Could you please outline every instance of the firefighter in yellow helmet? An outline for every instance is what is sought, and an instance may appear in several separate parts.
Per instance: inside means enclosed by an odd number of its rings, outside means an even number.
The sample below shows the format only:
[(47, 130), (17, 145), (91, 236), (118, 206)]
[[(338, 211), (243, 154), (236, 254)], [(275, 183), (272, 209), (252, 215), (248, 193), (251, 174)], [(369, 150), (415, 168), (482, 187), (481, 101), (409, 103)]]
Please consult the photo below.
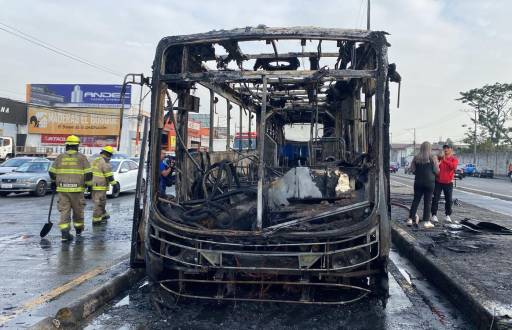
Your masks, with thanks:
[(111, 146), (107, 146), (102, 149), (99, 156), (92, 163), (92, 172), (93, 176), (92, 181), (92, 197), (94, 204), (93, 216), (92, 221), (93, 225), (98, 224), (110, 218), (110, 217), (105, 208), (106, 204), (106, 194), (109, 189), (109, 185), (112, 185), (112, 189), (116, 189), (117, 182), (114, 179), (110, 162), (110, 160), (115, 151)]
[(86, 156), (78, 151), (80, 140), (76, 135), (71, 135), (66, 138), (65, 145), (66, 151), (58, 156), (49, 169), (49, 174), (52, 180), (52, 186), (58, 194), (58, 208), (60, 212), (60, 220), (58, 225), (62, 234), (62, 241), (69, 241), (74, 238), (70, 233), (71, 211), (76, 235), (81, 235), (84, 228), (84, 210), (85, 204), (84, 193), (86, 186), (92, 184), (92, 171)]

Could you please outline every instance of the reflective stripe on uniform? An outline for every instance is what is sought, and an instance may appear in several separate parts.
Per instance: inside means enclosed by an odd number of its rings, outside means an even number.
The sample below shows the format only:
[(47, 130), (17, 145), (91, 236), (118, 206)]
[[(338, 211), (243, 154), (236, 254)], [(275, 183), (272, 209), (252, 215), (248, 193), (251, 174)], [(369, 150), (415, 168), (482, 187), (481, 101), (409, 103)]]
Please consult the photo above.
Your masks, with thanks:
[(83, 187), (57, 187), (57, 192), (84, 192), (85, 190), (85, 188)]
[(107, 186), (93, 186), (92, 189), (94, 191), (108, 191), (109, 187)]
[(54, 169), (53, 173), (60, 174), (72, 174), (83, 175), (87, 172), (85, 170), (75, 169), (69, 169), (63, 168), (65, 169)]
[[(93, 175), (94, 176), (101, 177), (105, 178), (103, 177), (107, 177), (107, 174), (105, 174), (101, 172), (96, 171), (92, 171)], [(112, 175), (111, 173), (110, 175)]]
[(61, 230), (65, 230), (69, 229), (70, 226), (69, 223), (63, 223), (58, 225), (60, 230), (63, 231)]
[(104, 216), (99, 216), (101, 217), (93, 217), (92, 220), (94, 222), (98, 222), (102, 221), (103, 217)]
[(84, 223), (82, 222), (76, 222), (76, 220), (73, 224), (75, 228), (82, 228), (84, 227)]

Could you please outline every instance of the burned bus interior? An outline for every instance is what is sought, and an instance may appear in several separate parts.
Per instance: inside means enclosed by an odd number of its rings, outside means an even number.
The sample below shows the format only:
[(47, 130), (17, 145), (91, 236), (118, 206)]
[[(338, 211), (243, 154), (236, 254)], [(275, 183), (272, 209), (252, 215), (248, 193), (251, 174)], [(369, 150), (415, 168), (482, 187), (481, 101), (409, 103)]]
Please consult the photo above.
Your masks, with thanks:
[[(158, 47), (153, 65), (151, 129), (150, 135), (148, 204), (139, 231), (139, 253), (145, 261), (148, 275), (166, 296), (214, 300), (267, 301), (320, 304), (345, 304), (370, 296), (387, 297), (387, 260), (390, 247), (387, 160), (389, 113), (389, 82), (401, 80), (393, 65), (387, 63), (387, 43), (384, 32), (313, 28), (272, 28), (258, 27), (163, 38)], [(201, 107), (209, 109), (211, 123), (222, 114), (227, 126), (226, 146), (217, 152), (213, 146), (212, 124), (208, 144), (192, 148), (188, 145), (187, 128), (190, 115)], [(176, 129), (176, 183), (174, 196), (163, 196), (158, 193), (159, 161), (164, 126), (170, 123)], [(233, 136), (242, 137), (249, 134), (248, 143), (233, 143)]]

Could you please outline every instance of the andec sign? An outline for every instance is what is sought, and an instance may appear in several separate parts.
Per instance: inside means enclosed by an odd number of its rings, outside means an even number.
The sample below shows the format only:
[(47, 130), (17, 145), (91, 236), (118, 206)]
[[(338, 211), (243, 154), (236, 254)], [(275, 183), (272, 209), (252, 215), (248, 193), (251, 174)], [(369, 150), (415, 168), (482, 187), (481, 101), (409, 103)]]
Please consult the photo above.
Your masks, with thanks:
[(0, 123), (7, 123), (14, 124), (23, 125), (27, 124), (27, 104), (25, 103), (15, 101), (10, 99), (0, 98)]

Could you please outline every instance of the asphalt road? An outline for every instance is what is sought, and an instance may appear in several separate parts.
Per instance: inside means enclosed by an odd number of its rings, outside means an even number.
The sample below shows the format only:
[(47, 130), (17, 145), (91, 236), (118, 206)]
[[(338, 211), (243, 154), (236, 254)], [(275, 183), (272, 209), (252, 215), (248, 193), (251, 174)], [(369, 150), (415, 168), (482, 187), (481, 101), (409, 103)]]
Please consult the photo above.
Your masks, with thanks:
[(243, 302), (218, 304), (220, 303), (183, 300), (179, 301), (172, 308), (159, 312), (152, 306), (150, 285), (146, 282), (141, 283), (124, 296), (111, 303), (101, 312), (91, 318), (84, 328), (89, 329), (209, 329), (355, 329), (473, 329), (472, 325), (468, 324), (460, 313), (405, 259), (392, 251), (393, 264), (390, 268), (390, 296), (387, 307), (383, 309), (379, 301), (369, 299), (345, 306), (324, 306), (289, 304), (251, 303)]
[[(495, 178), (491, 179), (487, 178), (466, 177), (461, 180), (456, 180), (456, 186), (494, 193), (505, 195), (512, 196), (512, 182), (507, 178)], [(407, 177), (412, 179), (415, 177), (412, 175), (406, 175), (401, 172), (397, 173), (401, 176)]]
[[(124, 194), (120, 198), (108, 201), (107, 207), (112, 217), (108, 224), (101, 227), (91, 227), (92, 204), (89, 199), (86, 211), (86, 229), (82, 239), (63, 245), (60, 241), (60, 234), (56, 226), (45, 240), (39, 239), (39, 231), (46, 220), (50, 197), (12, 196), (0, 199), (0, 272), (2, 276), (0, 283), (0, 326), (22, 328), (44, 317), (55, 313), (56, 307), (73, 300), (108, 279), (108, 275), (101, 272), (126, 257), (129, 250), (133, 201), (134, 194)], [(351, 306), (327, 307), (293, 305), (240, 303), (222, 305), (197, 302), (181, 302), (172, 310), (161, 316), (150, 303), (149, 286), (144, 283), (132, 289), (127, 296), (121, 297), (89, 320), (85, 328), (91, 329), (186, 328), (213, 329), (256, 328), (296, 329), (300, 328), (323, 329), (395, 329), (399, 328), (436, 329), (471, 329), (462, 316), (444, 297), (404, 259), (393, 252), (390, 282), (390, 297), (387, 308), (383, 309), (379, 302), (370, 300), (357, 303)], [(512, 202), (456, 191), (455, 198), (504, 213), (512, 215)], [(393, 177), (394, 182), (411, 185), (411, 179)], [(58, 220), (58, 211), (51, 216), (55, 224)]]
[[(512, 202), (492, 197), (483, 196), (475, 193), (457, 190), (454, 190), (453, 197), (459, 200), (462, 204), (467, 203), (471, 204), (496, 212), (506, 215), (512, 215)], [(480, 187), (480, 190), (495, 192), (500, 193), (500, 192), (493, 190), (485, 190), (489, 181), (502, 189), (506, 184), (510, 184), (512, 189), (512, 183), (505, 180), (496, 179), (474, 178), (467, 178), (468, 182), (466, 185), (472, 184)], [(413, 176), (393, 175), (391, 175), (391, 180), (396, 183), (409, 186), (413, 186), (414, 178)], [(461, 186), (461, 182), (466, 179), (457, 182), (457, 186)], [(498, 189), (496, 188), (491, 188), (492, 184), (488, 189)], [(440, 213), (442, 213), (441, 209)]]
[[(125, 259), (129, 252), (134, 193), (126, 193), (115, 199), (107, 199), (107, 206), (112, 218), (106, 224), (94, 227), (91, 226), (92, 202), (88, 199), (85, 213), (86, 227), (81, 239), (75, 239), (72, 243), (62, 244), (60, 240), (60, 232), (57, 226), (59, 214), (56, 208), (56, 197), (52, 215), (53, 229), (45, 239), (38, 237), (42, 226), (47, 220), (50, 199), (49, 195), (40, 198), (27, 195), (0, 197), (0, 272), (1, 276), (0, 287), (0, 327), (7, 322), (13, 322), (23, 315), (32, 315), (35, 310), (41, 310), (41, 315), (48, 315), (48, 302), (97, 275), (107, 268)], [(21, 322), (13, 324), (25, 324)]]

